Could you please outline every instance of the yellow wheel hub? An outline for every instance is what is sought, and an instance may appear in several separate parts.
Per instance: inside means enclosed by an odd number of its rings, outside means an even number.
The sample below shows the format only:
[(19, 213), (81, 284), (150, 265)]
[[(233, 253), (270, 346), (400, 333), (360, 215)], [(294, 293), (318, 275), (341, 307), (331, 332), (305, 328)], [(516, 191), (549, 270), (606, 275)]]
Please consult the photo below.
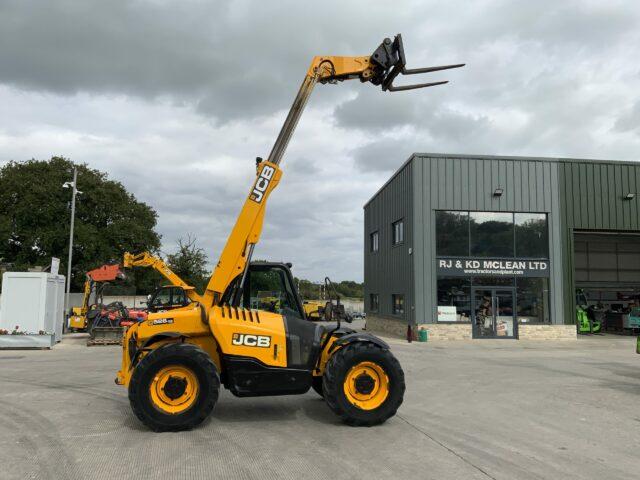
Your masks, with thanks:
[(149, 390), (151, 400), (154, 407), (164, 413), (171, 414), (180, 414), (186, 411), (194, 405), (197, 399), (199, 391), (199, 385), (197, 377), (191, 369), (180, 365), (172, 365), (165, 367), (158, 371), (150, 383)]
[(389, 380), (383, 368), (374, 362), (362, 362), (352, 367), (346, 375), (343, 387), (347, 400), (355, 406), (363, 410), (373, 410), (379, 407), (386, 399), (389, 393)]

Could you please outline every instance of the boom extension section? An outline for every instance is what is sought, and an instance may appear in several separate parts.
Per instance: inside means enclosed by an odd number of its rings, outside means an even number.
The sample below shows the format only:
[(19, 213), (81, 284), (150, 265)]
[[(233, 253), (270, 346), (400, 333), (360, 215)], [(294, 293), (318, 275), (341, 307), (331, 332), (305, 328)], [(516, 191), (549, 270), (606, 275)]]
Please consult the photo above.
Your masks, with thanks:
[(196, 302), (203, 303), (202, 297), (196, 292), (194, 287), (189, 285), (185, 282), (174, 272), (159, 258), (147, 252), (137, 254), (133, 254), (126, 252), (124, 256), (123, 266), (126, 268), (139, 267), (152, 267), (162, 275), (173, 285), (182, 287), (190, 300)]
[(345, 80), (358, 79), (363, 83), (368, 82), (390, 92), (430, 87), (447, 83), (442, 81), (401, 86), (394, 86), (393, 81), (400, 75), (413, 75), (462, 67), (465, 64), (458, 64), (412, 69), (407, 69), (401, 34), (397, 34), (393, 41), (387, 37), (370, 56), (355, 57), (333, 56), (320, 56), (314, 57), (295, 99), (267, 160), (257, 159), (257, 176), (202, 297), (206, 306), (217, 305), (233, 279), (242, 274), (243, 281), (239, 282), (235, 293), (231, 298), (238, 299), (242, 290), (254, 246), (259, 241), (264, 219), (267, 198), (278, 183), (282, 175), (279, 165), (308, 100), (316, 84), (334, 84)]

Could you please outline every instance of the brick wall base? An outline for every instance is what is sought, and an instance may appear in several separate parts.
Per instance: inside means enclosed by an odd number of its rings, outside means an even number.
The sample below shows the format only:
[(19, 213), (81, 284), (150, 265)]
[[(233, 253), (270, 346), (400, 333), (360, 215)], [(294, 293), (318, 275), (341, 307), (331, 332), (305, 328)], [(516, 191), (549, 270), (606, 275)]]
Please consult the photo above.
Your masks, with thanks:
[(426, 328), (428, 332), (428, 341), (444, 341), (467, 340), (472, 340), (472, 331), (471, 324), (426, 324), (418, 327), (421, 328)]
[[(519, 324), (519, 340), (577, 340), (576, 325), (533, 325)], [(428, 341), (447, 341), (472, 340), (472, 329), (471, 324), (434, 324), (418, 325), (417, 328), (426, 328), (428, 332)], [(401, 321), (372, 316), (368, 316), (366, 323), (367, 332), (399, 338), (406, 338), (407, 324)]]
[(519, 324), (519, 338), (523, 340), (577, 340), (577, 333), (575, 325), (531, 325)]
[(377, 333), (384, 336), (388, 336), (400, 338), (406, 338), (407, 330), (407, 323), (400, 321), (367, 315), (366, 322), (366, 331), (373, 333)]

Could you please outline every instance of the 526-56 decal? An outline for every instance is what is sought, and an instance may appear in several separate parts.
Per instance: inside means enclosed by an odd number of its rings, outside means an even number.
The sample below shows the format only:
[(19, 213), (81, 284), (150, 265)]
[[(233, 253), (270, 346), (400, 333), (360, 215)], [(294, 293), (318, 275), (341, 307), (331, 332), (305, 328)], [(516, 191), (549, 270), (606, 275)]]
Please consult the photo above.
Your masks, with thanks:
[(271, 337), (269, 336), (247, 334), (237, 333), (233, 333), (231, 344), (239, 346), (257, 347), (264, 348), (269, 348), (271, 344)]
[(148, 321), (147, 323), (152, 326), (159, 325), (173, 324), (174, 320), (171, 318), (158, 318)]

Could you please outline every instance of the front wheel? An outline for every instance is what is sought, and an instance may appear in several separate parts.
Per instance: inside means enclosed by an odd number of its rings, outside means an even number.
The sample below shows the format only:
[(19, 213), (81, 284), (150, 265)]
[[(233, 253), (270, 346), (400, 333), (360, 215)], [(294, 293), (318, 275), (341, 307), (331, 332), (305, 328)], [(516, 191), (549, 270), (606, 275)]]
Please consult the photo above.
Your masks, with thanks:
[(405, 389), (404, 373), (398, 361), (390, 351), (372, 343), (361, 342), (345, 346), (336, 352), (329, 360), (325, 368), (323, 387), (324, 397), (329, 407), (348, 424), (356, 426), (370, 426), (380, 424), (395, 414), (402, 403)]
[(134, 413), (142, 422), (154, 431), (177, 431), (190, 429), (200, 424), (211, 412), (218, 398), (220, 383), (217, 369), (207, 353), (197, 346), (186, 343), (175, 343), (158, 348), (143, 358), (136, 367), (129, 383), (129, 400)]

